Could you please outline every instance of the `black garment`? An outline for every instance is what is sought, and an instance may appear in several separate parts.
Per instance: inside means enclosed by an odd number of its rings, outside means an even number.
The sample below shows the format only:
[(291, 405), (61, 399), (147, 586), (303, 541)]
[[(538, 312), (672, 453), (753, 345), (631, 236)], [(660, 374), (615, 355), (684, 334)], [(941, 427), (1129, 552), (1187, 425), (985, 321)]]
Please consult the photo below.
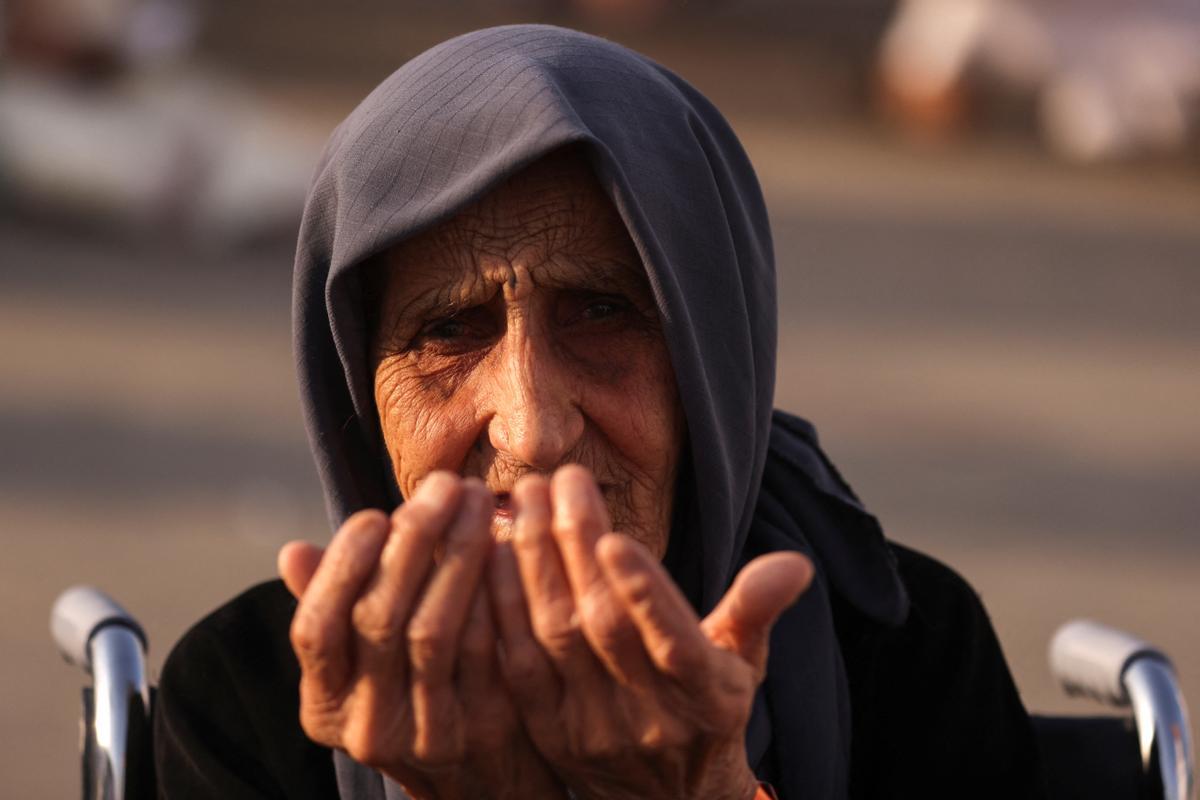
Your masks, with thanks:
[(297, 603), (279, 580), (254, 586), (196, 624), (172, 649), (160, 677), (153, 735), (160, 796), (167, 798), (337, 798), (330, 751), (312, 742), (301, 730), (298, 719), (300, 670), (288, 638), (290, 622)]
[[(851, 799), (956, 797), (1021, 799), (1043, 797), (1042, 772), (1030, 725), (981, 602), (962, 578), (931, 558), (897, 545), (891, 545), (912, 604), (906, 623), (894, 628), (875, 623), (833, 594), (837, 635), (849, 680), (853, 722), (850, 763)], [(181, 640), (168, 659), (160, 682), (155, 741), (161, 795), (168, 800), (191, 798), (336, 798), (332, 753), (308, 741), (298, 725), (298, 667), (286, 637), (295, 604), (280, 581), (257, 585), (202, 621)], [(767, 779), (778, 769), (769, 752), (756, 771)]]

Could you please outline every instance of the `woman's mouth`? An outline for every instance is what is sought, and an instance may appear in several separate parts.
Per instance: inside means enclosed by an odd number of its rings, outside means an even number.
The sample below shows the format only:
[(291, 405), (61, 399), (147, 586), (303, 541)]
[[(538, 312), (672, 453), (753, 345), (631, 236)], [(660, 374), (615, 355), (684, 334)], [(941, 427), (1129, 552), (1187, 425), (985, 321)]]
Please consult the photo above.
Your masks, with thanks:
[(511, 519), (513, 515), (511, 496), (509, 492), (496, 492), (494, 495), (494, 505), (493, 516)]
[(494, 506), (491, 521), (491, 531), (494, 538), (498, 541), (507, 541), (512, 539), (513, 511), (510, 494), (506, 492), (495, 492), (494, 497)]
[[(515, 516), (515, 510), (510, 491), (495, 491), (493, 494), (494, 502), (491, 520), (492, 535), (499, 541), (511, 540)], [(607, 503), (611, 492), (617, 488), (612, 484), (605, 483), (598, 486), (601, 494)]]

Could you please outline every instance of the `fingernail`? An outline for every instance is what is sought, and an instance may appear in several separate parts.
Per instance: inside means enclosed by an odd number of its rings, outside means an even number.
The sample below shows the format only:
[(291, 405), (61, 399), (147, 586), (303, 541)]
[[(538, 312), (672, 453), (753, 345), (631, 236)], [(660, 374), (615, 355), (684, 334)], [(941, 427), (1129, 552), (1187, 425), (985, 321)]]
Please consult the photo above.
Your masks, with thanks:
[(485, 482), (478, 478), (474, 477), (462, 478), (461, 483), (463, 489), (478, 494), (485, 493), (491, 495)]
[(549, 505), (549, 490), (548, 485), (544, 478), (529, 476), (521, 479), (516, 484), (510, 497), (515, 519), (524, 522), (536, 522), (544, 516), (548, 516), (547, 510)]
[(590, 476), (583, 468), (571, 465), (560, 469), (556, 474), (553, 481), (553, 486), (556, 503), (556, 508), (565, 505), (567, 510), (578, 510), (586, 506), (591, 498), (590, 485), (591, 481)]
[(418, 498), (437, 504), (449, 501), (453, 493), (460, 484), (458, 477), (446, 471), (437, 471), (429, 474), (423, 478), (414, 495), (413, 500)]
[(386, 513), (381, 511), (372, 514), (365, 522), (365, 527), (368, 532), (375, 534), (380, 534), (386, 532), (390, 529), (390, 520)]
[(512, 489), (511, 496), (514, 502), (518, 502), (538, 491), (547, 484), (545, 477), (539, 474), (529, 473), (518, 479)]
[(597, 559), (602, 566), (618, 577), (623, 577), (637, 571), (642, 564), (634, 541), (623, 534), (612, 532), (604, 535), (597, 541), (595, 550)]
[(382, 511), (374, 509), (365, 509), (356, 513), (347, 519), (339, 529), (338, 534), (343, 533), (347, 536), (370, 535), (378, 535), (387, 531), (390, 526), (388, 515)]
[(463, 491), (465, 492), (464, 505), (468, 505), (470, 512), (474, 514), (490, 513), (494, 506), (494, 497), (483, 482), (475, 479), (469, 479), (463, 482)]

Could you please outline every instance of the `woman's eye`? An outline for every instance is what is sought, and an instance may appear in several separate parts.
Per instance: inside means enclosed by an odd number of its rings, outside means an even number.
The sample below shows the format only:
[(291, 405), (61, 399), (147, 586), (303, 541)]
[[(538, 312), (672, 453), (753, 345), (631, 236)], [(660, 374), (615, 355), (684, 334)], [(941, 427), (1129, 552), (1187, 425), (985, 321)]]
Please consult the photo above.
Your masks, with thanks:
[(467, 334), (467, 326), (460, 320), (453, 318), (449, 318), (435, 321), (426, 325), (422, 330), (421, 335), (426, 338), (441, 340), (450, 340), (462, 337)]
[(558, 314), (561, 323), (569, 325), (578, 323), (611, 320), (624, 314), (630, 307), (629, 301), (617, 296), (588, 293), (569, 293), (562, 299)]
[(622, 310), (620, 306), (617, 302), (610, 300), (600, 300), (595, 302), (588, 304), (583, 311), (582, 316), (586, 319), (592, 320), (601, 319), (612, 316), (618, 313)]
[(431, 347), (443, 353), (451, 353), (473, 349), (492, 338), (496, 333), (496, 321), (485, 307), (477, 306), (457, 311), (451, 315), (428, 320), (419, 330), (410, 346), (414, 348)]

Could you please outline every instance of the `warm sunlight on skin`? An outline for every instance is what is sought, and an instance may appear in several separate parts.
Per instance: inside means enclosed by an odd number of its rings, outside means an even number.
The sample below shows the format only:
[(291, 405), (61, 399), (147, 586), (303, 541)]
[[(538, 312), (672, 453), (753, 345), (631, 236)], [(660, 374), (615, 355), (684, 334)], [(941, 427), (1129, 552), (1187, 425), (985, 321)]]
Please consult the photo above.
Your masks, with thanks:
[(567, 462), (585, 465), (600, 486), (614, 529), (642, 541), (657, 558), (665, 554), (685, 425), (658, 313), (639, 257), (618, 214), (581, 156), (561, 153), (539, 161), (445, 223), (400, 244), (380, 259), (378, 322), (373, 344), (375, 393), (383, 434), (403, 496), (411, 497), (422, 477), (439, 468), (482, 479), (495, 496), (493, 533), (502, 540), (511, 536), (511, 491), (519, 476), (532, 472), (548, 474)]
[(701, 620), (663, 566), (685, 433), (683, 414), (656, 305), (638, 255), (615, 209), (577, 153), (561, 152), (523, 171), (451, 220), (386, 252), (368, 267), (375, 397), (383, 435), (405, 502), (391, 513), (362, 509), (344, 522), (326, 551), (298, 542), (280, 552), (280, 572), (299, 601), (289, 634), (300, 665), (300, 723), (306, 735), (401, 783), (412, 797), (580, 798), (683, 797), (749, 800), (758, 788), (744, 748), (754, 694), (766, 667), (768, 631), (811, 580), (811, 565), (796, 553), (771, 553), (747, 564), (716, 608)]

